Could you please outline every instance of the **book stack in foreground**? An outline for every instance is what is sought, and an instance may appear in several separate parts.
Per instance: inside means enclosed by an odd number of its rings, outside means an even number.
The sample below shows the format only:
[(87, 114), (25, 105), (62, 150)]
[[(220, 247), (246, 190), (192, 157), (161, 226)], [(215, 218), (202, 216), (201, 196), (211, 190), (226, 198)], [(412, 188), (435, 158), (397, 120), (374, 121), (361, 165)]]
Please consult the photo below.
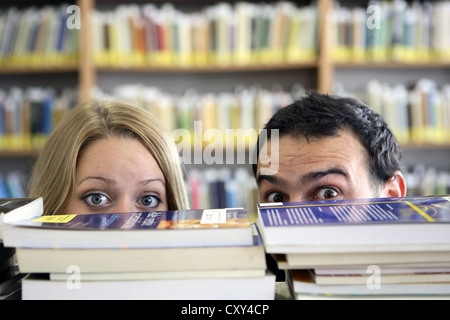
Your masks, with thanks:
[(22, 299), (192, 299), (274, 299), (275, 276), (266, 274), (266, 264), (263, 244), (255, 226), (249, 223), (247, 211), (242, 209), (211, 209), (149, 212), (43, 216), (18, 222), (13, 226), (4, 230), (5, 245), (15, 247), (20, 272), (30, 273), (22, 282)]
[(16, 219), (24, 219), (31, 216), (41, 215), (43, 211), (43, 205), (42, 198), (0, 198), (0, 300), (15, 300), (20, 299), (21, 291), (21, 280), (26, 275), (19, 273), (16, 262), (15, 249), (6, 247), (3, 243), (3, 224)]
[(450, 196), (386, 198), (285, 203), (268, 203), (259, 205), (258, 220), (266, 251), (274, 256), (279, 269), (285, 270), (287, 283), (294, 299), (450, 299)]

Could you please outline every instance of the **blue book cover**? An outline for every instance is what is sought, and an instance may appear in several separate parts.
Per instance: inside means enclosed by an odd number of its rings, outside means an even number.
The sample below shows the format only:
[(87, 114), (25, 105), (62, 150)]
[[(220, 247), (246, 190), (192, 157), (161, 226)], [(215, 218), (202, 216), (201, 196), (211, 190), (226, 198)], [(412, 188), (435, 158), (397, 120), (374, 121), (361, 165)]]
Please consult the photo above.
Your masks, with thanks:
[(250, 227), (247, 210), (243, 209), (237, 208), (235, 209), (209, 209), (142, 212), (120, 213), (77, 214), (43, 216), (15, 222), (16, 225), (55, 229), (86, 230), (148, 230), (153, 229), (157, 230), (178, 229), (224, 228), (229, 228)]
[(408, 223), (427, 222), (450, 223), (450, 195), (448, 196), (414, 197), (340, 200), (316, 201), (284, 203), (267, 203), (258, 205), (260, 217), (265, 227), (297, 226), (318, 225), (334, 225), (392, 223)]

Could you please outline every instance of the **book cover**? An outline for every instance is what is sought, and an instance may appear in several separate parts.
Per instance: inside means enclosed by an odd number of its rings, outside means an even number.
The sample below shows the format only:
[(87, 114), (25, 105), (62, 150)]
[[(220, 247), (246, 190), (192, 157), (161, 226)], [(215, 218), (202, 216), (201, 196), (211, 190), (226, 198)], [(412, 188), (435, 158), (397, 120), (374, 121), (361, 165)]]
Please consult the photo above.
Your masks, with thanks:
[(158, 211), (148, 212), (116, 213), (82, 214), (75, 214), (44, 216), (13, 222), (17, 225), (52, 229), (83, 230), (134, 230), (153, 229), (157, 230), (178, 229), (222, 228), (249, 228), (250, 226), (246, 210), (242, 209), (201, 209), (195, 210)]
[(401, 248), (408, 250), (447, 250), (450, 245), (450, 196), (435, 196), (431, 197), (379, 198), (369, 199), (339, 200), (311, 202), (259, 204), (258, 209), (258, 221), (268, 252), (275, 253), (302, 252), (330, 252), (337, 250), (341, 252), (350, 251), (397, 251)]
[(16, 247), (45, 248), (112, 248), (175, 247), (229, 245), (253, 245), (252, 232), (247, 211), (239, 208), (229, 209), (189, 210), (142, 212), (123, 213), (79, 214), (56, 215), (31, 218), (24, 220), (11, 222), (14, 228), (8, 228), (4, 236), (5, 245)]
[(448, 196), (420, 197), (386, 198), (360, 199), (282, 203), (259, 204), (260, 215), (265, 227), (294, 226), (301, 226), (325, 224), (362, 224), (385, 223), (418, 223), (425, 222), (450, 223), (450, 195)]

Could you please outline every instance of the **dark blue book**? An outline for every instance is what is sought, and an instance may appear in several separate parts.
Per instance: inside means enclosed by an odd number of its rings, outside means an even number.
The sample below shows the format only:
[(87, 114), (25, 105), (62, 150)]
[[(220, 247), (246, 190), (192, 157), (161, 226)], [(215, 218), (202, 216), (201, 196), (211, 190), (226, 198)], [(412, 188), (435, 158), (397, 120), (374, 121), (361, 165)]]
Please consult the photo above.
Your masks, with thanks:
[(305, 252), (358, 251), (365, 252), (369, 247), (373, 250), (396, 250), (400, 248), (404, 251), (415, 250), (420, 247), (424, 250), (450, 250), (450, 196), (382, 198), (284, 203), (274, 203), (258, 204), (258, 223), (268, 252)]

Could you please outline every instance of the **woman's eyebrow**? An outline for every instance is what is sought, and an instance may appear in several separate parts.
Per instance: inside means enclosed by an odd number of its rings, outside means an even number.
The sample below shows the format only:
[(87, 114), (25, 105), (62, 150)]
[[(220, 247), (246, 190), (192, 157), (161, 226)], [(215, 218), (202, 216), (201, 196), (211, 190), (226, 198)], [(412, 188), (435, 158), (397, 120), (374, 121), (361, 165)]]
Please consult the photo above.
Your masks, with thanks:
[(150, 178), (152, 179), (147, 179), (140, 182), (141, 185), (145, 185), (155, 182), (159, 182), (164, 185), (165, 185), (165, 181), (164, 179), (156, 178)]
[(78, 186), (82, 183), (87, 180), (91, 180), (91, 179), (95, 180), (99, 180), (104, 182), (105, 183), (109, 185), (115, 185), (116, 183), (116, 181), (112, 179), (107, 178), (102, 176), (88, 176), (84, 178), (76, 185)]

